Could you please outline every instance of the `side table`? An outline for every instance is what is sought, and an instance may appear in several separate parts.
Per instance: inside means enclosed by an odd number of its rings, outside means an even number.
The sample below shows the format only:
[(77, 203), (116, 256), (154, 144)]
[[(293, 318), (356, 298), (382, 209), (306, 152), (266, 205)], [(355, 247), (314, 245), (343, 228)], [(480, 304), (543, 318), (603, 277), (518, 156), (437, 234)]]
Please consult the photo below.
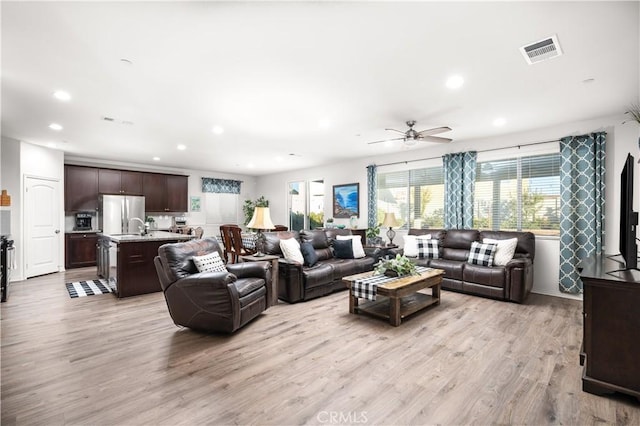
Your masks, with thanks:
[(271, 304), (272, 306), (278, 304), (278, 261), (279, 257), (272, 255), (266, 255), (258, 257), (254, 255), (244, 255), (239, 257), (242, 262), (270, 261), (272, 265), (272, 289), (271, 293), (272, 297)]

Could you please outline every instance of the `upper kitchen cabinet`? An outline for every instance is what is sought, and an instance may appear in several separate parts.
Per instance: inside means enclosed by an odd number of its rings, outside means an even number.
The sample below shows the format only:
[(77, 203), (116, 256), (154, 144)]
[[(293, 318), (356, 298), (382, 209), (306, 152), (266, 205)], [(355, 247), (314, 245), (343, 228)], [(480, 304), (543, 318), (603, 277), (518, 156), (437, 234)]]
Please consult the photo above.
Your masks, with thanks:
[(65, 211), (75, 211), (92, 210), (94, 211), (98, 209), (98, 168), (68, 165), (65, 165)]
[(188, 212), (188, 176), (171, 175), (167, 175), (167, 206), (170, 212)]
[(143, 173), (143, 194), (145, 197), (145, 208), (146, 212), (188, 212), (188, 176), (170, 175), (151, 173)]
[(137, 195), (142, 195), (143, 173), (139, 172), (122, 170), (103, 169), (99, 169), (99, 193), (108, 194)]

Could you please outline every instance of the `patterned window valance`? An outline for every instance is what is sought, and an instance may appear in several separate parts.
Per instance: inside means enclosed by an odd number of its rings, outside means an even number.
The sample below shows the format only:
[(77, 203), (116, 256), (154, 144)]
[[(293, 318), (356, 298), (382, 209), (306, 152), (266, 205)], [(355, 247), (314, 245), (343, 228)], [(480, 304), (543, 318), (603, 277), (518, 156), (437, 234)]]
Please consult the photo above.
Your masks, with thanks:
[(203, 177), (202, 180), (202, 192), (207, 193), (221, 193), (240, 194), (241, 185), (242, 181), (226, 179), (211, 178)]

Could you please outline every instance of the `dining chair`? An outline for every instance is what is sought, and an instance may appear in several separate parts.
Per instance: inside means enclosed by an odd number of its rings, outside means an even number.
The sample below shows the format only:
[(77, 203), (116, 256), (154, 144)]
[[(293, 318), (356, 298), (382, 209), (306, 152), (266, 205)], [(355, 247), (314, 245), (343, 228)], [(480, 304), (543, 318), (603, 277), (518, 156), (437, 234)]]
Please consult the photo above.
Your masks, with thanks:
[(224, 249), (223, 253), (225, 258), (225, 263), (229, 263), (230, 259), (232, 263), (236, 263), (236, 256), (233, 247), (233, 239), (231, 231), (232, 228), (236, 228), (240, 229), (238, 225), (232, 224), (224, 224), (220, 226), (220, 233)]
[(203, 235), (204, 231), (202, 227), (196, 227), (194, 230), (194, 234), (196, 238), (197, 239), (201, 239)]
[(242, 231), (240, 227), (231, 227), (230, 229), (232, 234), (231, 239), (233, 246), (234, 261), (231, 263), (237, 263), (239, 260), (239, 256), (253, 254), (255, 253), (255, 250), (252, 250), (245, 247), (242, 240)]

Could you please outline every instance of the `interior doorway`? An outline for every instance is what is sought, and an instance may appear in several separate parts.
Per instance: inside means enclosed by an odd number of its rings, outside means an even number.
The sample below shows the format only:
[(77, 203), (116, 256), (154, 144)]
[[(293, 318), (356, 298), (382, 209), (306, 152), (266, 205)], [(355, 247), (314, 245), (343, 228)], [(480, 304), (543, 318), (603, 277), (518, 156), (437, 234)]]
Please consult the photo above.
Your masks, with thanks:
[(59, 271), (60, 248), (61, 234), (60, 229), (59, 180), (33, 177), (25, 177), (25, 198), (24, 209), (25, 231), (24, 240), (25, 266), (25, 274), (27, 278)]

